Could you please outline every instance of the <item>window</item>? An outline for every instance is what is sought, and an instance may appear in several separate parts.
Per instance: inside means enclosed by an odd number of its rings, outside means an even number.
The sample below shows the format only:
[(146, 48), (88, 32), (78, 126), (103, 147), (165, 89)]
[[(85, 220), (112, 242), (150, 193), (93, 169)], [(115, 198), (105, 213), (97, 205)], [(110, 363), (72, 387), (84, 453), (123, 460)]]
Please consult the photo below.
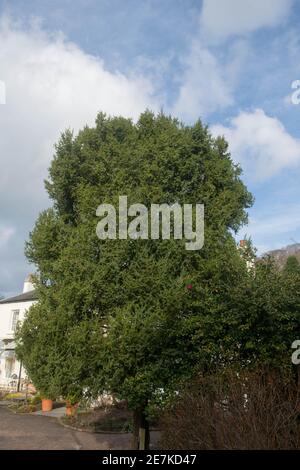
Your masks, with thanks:
[(19, 310), (14, 310), (12, 311), (11, 324), (11, 331), (15, 332), (16, 330), (17, 325), (19, 320)]
[(15, 359), (12, 357), (10, 357), (6, 359), (5, 364), (5, 374), (6, 378), (10, 378), (14, 370), (15, 364)]

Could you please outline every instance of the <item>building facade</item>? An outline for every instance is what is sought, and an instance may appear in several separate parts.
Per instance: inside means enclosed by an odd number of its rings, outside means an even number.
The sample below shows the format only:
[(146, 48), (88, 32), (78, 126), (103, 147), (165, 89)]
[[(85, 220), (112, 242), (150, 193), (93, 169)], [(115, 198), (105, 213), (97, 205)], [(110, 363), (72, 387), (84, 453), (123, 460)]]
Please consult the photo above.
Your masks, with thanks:
[(16, 328), (19, 322), (22, 322), (29, 307), (37, 301), (37, 295), (32, 283), (32, 278), (30, 274), (25, 280), (22, 293), (13, 297), (0, 300), (0, 389), (10, 390), (12, 391), (22, 389), (24, 381), (26, 375), (21, 363), (16, 359), (15, 352), (15, 342), (14, 340)]

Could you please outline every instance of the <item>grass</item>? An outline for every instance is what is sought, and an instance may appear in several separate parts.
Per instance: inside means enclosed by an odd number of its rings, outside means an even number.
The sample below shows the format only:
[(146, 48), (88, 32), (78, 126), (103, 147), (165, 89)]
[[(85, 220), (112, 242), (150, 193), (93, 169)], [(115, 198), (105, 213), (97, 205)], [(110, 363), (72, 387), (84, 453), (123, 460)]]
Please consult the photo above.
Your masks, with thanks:
[(20, 392), (16, 392), (14, 393), (9, 393), (5, 395), (4, 395), (3, 399), (6, 400), (15, 400), (24, 398), (25, 399), (24, 393)]

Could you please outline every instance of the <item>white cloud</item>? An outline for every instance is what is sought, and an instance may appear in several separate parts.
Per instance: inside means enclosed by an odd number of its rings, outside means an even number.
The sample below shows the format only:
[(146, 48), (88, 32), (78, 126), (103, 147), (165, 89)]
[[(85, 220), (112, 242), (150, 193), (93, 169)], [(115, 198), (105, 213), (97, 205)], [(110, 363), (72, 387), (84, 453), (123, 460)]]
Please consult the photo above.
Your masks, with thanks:
[[(67, 41), (59, 34), (50, 36), (42, 32), (38, 26), (25, 30), (5, 18), (0, 19), (0, 80), (6, 84), (6, 104), (0, 106), (0, 157), (1, 161), (0, 184), (0, 224), (7, 225), (18, 221), (19, 252), (23, 250), (24, 238), (27, 238), (27, 231), (32, 225), (38, 211), (45, 207), (47, 200), (43, 187), (43, 183), (53, 152), (53, 145), (57, 140), (61, 131), (68, 127), (77, 130), (86, 124), (93, 124), (97, 112), (101, 110), (113, 115), (122, 115), (135, 118), (146, 108), (158, 109), (155, 99), (151, 82), (140, 75), (129, 76), (121, 73), (108, 71), (100, 58), (86, 54), (76, 45)], [(11, 254), (10, 258), (6, 257), (6, 262), (13, 264), (17, 254), (16, 248), (8, 243)], [(5, 286), (1, 286), (0, 278), (0, 290), (5, 290)]]
[(281, 122), (277, 119), (266, 115), (262, 109), (257, 109), (252, 112), (242, 112), (236, 117), (231, 120), (229, 128), (222, 125), (216, 125), (212, 126), (211, 130), (214, 135), (224, 135), (229, 143), (233, 159), (241, 164), (245, 171), (246, 175), (255, 180), (260, 181), (266, 180), (276, 174), (283, 169), (293, 167), (300, 163), (300, 140), (295, 138), (289, 134)]
[(113, 115), (120, 114), (135, 118), (147, 106), (156, 108), (156, 102), (151, 98), (152, 88), (151, 83), (141, 76), (129, 77), (117, 72), (113, 73), (106, 70), (101, 59), (87, 55), (74, 44), (66, 42), (61, 36), (51, 38), (37, 29), (26, 32), (15, 28), (6, 20), (2, 20), (0, 27), (0, 77), (6, 84), (6, 104), (0, 107), (0, 157), (6, 169), (0, 175), (0, 186), (3, 194), (14, 199), (21, 195), (20, 202), (24, 203), (28, 197), (32, 197), (33, 186), (40, 183), (52, 156), (52, 148), (61, 131), (68, 127), (76, 130), (85, 124), (93, 124), (97, 112), (101, 110)]
[(271, 238), (276, 238), (277, 235), (288, 234), (300, 229), (300, 205), (292, 205), (292, 207), (287, 206), (283, 209), (275, 214), (268, 215), (266, 214), (257, 218), (250, 219), (249, 223), (249, 227), (252, 233), (257, 237), (264, 237), (268, 236)]
[(8, 227), (1, 227), (0, 230), (0, 249), (2, 249), (8, 242), (15, 232), (16, 231), (12, 228)]
[[(243, 38), (246, 34), (263, 27), (273, 27), (281, 24), (288, 18), (294, 0), (203, 0), (199, 23), (199, 29), (192, 42), (188, 53), (183, 63), (184, 67), (178, 97), (171, 110), (175, 114), (184, 120), (191, 121), (199, 118), (205, 118), (212, 113), (221, 111), (235, 104), (235, 93), (241, 77), (245, 70), (254, 57), (249, 38)], [(235, 36), (230, 48), (224, 54), (224, 49), (212, 46), (221, 46), (226, 38)]]
[(185, 64), (185, 70), (179, 92), (178, 98), (172, 110), (174, 114), (179, 116), (185, 120), (192, 120), (205, 117), (208, 114), (220, 109), (225, 108), (233, 104), (233, 99), (230, 85), (224, 73), (224, 68), (218, 62), (214, 56), (208, 49), (204, 48), (195, 40)]
[(293, 0), (203, 0), (203, 4), (200, 19), (200, 23), (203, 35), (208, 40), (221, 40), (232, 35), (242, 35), (263, 27), (271, 27), (279, 25), (286, 20), (292, 6)]
[(260, 255), (270, 250), (281, 248), (295, 242), (299, 242), (300, 218), (300, 204), (296, 202), (291, 203), (290, 201), (287, 203), (279, 202), (272, 204), (265, 205), (256, 211), (255, 217), (250, 215), (248, 227), (242, 229), (239, 235), (239, 238), (243, 237), (245, 233), (251, 236), (259, 255)]

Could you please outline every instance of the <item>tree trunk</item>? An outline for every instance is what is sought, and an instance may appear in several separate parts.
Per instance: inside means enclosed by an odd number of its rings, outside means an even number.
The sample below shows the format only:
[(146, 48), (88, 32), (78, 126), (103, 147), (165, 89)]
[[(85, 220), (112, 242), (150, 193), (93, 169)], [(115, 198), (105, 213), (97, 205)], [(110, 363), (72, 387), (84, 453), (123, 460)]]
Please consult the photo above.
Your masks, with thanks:
[(145, 449), (145, 450), (149, 449), (150, 443), (150, 437), (149, 424), (146, 418), (145, 410), (145, 406), (137, 408), (133, 412), (133, 423), (132, 446), (132, 450), (141, 450)]

